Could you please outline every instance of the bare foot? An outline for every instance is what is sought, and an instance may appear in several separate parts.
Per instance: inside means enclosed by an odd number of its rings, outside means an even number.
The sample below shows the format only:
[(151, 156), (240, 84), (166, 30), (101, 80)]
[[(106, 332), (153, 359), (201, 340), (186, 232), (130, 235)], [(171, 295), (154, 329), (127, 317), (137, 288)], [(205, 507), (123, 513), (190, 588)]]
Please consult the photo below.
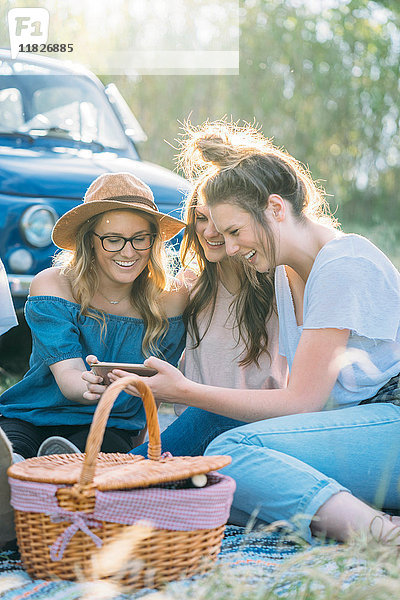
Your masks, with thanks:
[(386, 513), (381, 513), (372, 519), (369, 530), (373, 538), (377, 541), (389, 543), (395, 545), (400, 546), (400, 517), (384, 514)]
[(400, 528), (400, 516), (390, 515), (386, 515), (393, 524), (394, 525), (399, 528)]
[(390, 515), (386, 513), (382, 512), (381, 511), (381, 515), (390, 520), (393, 525), (398, 526), (400, 527), (400, 516), (394, 515)]

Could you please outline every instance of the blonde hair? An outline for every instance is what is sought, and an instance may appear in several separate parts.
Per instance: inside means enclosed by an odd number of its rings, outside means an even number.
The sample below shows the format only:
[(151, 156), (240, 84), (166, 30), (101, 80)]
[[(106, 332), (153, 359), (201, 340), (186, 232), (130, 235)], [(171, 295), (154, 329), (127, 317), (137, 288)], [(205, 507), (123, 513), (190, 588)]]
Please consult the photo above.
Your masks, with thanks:
[[(168, 320), (160, 302), (161, 293), (170, 287), (169, 267), (164, 245), (161, 238), (158, 222), (152, 215), (132, 209), (126, 209), (145, 218), (150, 224), (152, 234), (156, 232), (156, 237), (150, 253), (148, 264), (132, 284), (130, 299), (132, 305), (140, 314), (145, 326), (145, 332), (142, 344), (142, 352), (146, 356), (153, 354), (162, 355), (157, 346), (168, 330)], [(99, 221), (105, 213), (102, 213), (91, 218), (80, 226), (76, 239), (76, 250), (72, 252), (64, 250), (57, 254), (53, 262), (70, 281), (74, 298), (80, 306), (80, 314), (93, 318), (100, 326), (100, 336), (103, 340), (107, 330), (106, 315), (102, 310), (91, 308), (91, 301), (99, 286), (98, 275), (94, 266), (94, 255), (91, 238), (91, 234)]]
[(275, 250), (273, 240), (264, 213), (270, 194), (277, 194), (290, 203), (294, 215), (300, 220), (309, 219), (337, 227), (338, 223), (331, 213), (323, 191), (312, 178), (307, 168), (282, 148), (275, 147), (271, 140), (264, 137), (259, 130), (248, 124), (241, 126), (235, 123), (224, 120), (212, 123), (208, 122), (195, 129), (187, 122), (181, 142), (181, 151), (179, 157), (179, 164), (188, 178), (196, 182), (198, 193), (210, 207), (222, 203), (236, 204), (251, 214), (256, 221), (262, 225), (267, 235), (268, 251), (271, 264), (275, 264)]

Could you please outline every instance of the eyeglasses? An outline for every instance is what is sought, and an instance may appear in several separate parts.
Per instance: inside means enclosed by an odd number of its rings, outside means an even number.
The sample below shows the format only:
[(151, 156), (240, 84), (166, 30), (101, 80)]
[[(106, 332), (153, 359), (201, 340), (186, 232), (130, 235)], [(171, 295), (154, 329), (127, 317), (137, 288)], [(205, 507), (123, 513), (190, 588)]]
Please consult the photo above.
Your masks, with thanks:
[(155, 233), (136, 235), (129, 238), (121, 236), (101, 236), (95, 232), (92, 233), (100, 239), (103, 249), (108, 252), (115, 252), (122, 251), (128, 241), (130, 242), (133, 248), (138, 251), (142, 251), (150, 249), (153, 245), (156, 237)]

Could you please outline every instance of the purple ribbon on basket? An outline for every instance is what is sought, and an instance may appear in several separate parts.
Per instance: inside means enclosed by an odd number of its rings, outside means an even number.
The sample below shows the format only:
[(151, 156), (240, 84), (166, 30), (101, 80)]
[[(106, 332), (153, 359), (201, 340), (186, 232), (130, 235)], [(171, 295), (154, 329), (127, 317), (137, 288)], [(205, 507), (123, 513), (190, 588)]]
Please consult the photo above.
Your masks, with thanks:
[(68, 544), (77, 531), (81, 530), (93, 540), (97, 547), (101, 546), (103, 542), (98, 536), (91, 531), (89, 527), (101, 527), (101, 522), (84, 513), (68, 513), (65, 511), (59, 511), (58, 513), (50, 515), (53, 522), (72, 521), (72, 524), (67, 528), (62, 533), (52, 545), (50, 548), (50, 556), (53, 561), (60, 561)]

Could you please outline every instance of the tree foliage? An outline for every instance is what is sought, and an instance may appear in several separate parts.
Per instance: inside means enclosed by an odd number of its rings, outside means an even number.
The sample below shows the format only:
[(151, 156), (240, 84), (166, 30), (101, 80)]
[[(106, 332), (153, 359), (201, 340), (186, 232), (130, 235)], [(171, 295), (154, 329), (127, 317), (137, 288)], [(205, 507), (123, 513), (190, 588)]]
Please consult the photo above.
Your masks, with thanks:
[(379, 3), (368, 0), (340, 0), (335, 7), (317, 9), (303, 0), (241, 0), (240, 5), (240, 76), (144, 76), (135, 83), (126, 78), (119, 78), (118, 84), (147, 131), (150, 140), (142, 150), (145, 157), (172, 167), (174, 150), (165, 140), (173, 144), (179, 129), (179, 122), (189, 117), (194, 124), (226, 115), (259, 124), (265, 134), (287, 149), (310, 167), (314, 177), (322, 181), (330, 197), (332, 209), (339, 205), (339, 215), (367, 221), (383, 214), (390, 218), (399, 217), (400, 161), (399, 110), (400, 40), (400, 9), (397, 0), (383, 0)]
[[(150, 141), (138, 148), (143, 157), (173, 169), (175, 151), (172, 147), (179, 131), (179, 123), (189, 117), (194, 124), (226, 116), (260, 125), (265, 135), (274, 138), (276, 144), (284, 147), (310, 167), (313, 176), (325, 186), (333, 209), (338, 208), (338, 219), (375, 220), (393, 220), (400, 217), (400, 102), (400, 1), (393, 0), (238, 0), (240, 17), (240, 75), (158, 75), (136, 77), (120, 76), (101, 77), (104, 82), (115, 81), (147, 132)], [(102, 63), (107, 68), (107, 55), (125, 39), (134, 47), (143, 37), (143, 44), (149, 37), (142, 26), (149, 19), (138, 10), (147, 3), (134, 0), (118, 0), (104, 12), (93, 13), (87, 1), (58, 4), (55, 12), (53, 0), (41, 0), (50, 9), (53, 35), (65, 35), (82, 50), (87, 49), (87, 64), (91, 65), (90, 56), (101, 56), (103, 36), (97, 34), (104, 20), (107, 44)], [(192, 50), (199, 46), (201, 37), (191, 16), (200, 14), (207, 29), (207, 14), (210, 20), (208, 33), (214, 50), (222, 47), (221, 23), (208, 8), (213, 3), (202, 0), (173, 0), (184, 7), (179, 23), (170, 15), (162, 25), (162, 35), (169, 40), (168, 49), (182, 49)], [(6, 39), (6, 12), (12, 6), (37, 6), (36, 0), (3, 0), (0, 39)], [(149, 1), (146, 10), (153, 11), (163, 3)], [(88, 18), (92, 25), (90, 33), (85, 26)]]

